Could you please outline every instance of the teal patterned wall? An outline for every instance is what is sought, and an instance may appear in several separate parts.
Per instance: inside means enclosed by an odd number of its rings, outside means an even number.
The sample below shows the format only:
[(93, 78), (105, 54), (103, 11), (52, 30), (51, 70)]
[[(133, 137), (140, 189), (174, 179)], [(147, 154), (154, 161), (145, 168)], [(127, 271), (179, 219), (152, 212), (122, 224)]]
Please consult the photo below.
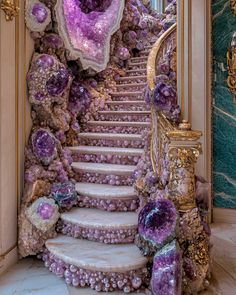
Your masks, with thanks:
[(214, 80), (213, 87), (213, 161), (213, 176), (214, 198), (214, 206), (224, 208), (236, 208), (236, 104), (233, 103), (233, 96), (227, 86), (227, 63), (226, 56), (227, 50), (230, 45), (233, 33), (236, 31), (236, 17), (234, 16), (230, 6), (230, 1), (222, 0), (213, 0), (212, 3), (213, 41), (213, 76)]

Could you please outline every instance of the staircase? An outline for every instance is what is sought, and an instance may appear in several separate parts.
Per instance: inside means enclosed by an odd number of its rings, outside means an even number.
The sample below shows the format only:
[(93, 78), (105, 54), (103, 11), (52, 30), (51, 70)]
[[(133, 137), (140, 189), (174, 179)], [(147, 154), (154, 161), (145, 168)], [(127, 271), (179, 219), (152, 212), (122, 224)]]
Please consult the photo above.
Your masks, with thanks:
[(148, 279), (147, 260), (143, 257), (134, 243), (135, 236), (137, 232), (138, 218), (136, 211), (139, 205), (139, 201), (133, 186), (133, 174), (145, 147), (145, 139), (142, 132), (150, 128), (150, 111), (143, 97), (143, 91), (146, 84), (146, 64), (151, 42), (138, 56), (130, 59), (126, 69), (126, 76), (121, 78), (116, 85), (116, 89), (111, 92), (112, 101), (107, 102), (106, 110), (98, 112), (96, 120), (87, 122), (84, 133), (79, 134), (81, 146), (71, 147), (74, 161), (72, 166), (76, 174), (76, 186), (79, 208), (75, 208), (68, 212), (62, 214), (57, 228), (60, 233), (57, 237), (46, 242), (46, 250), (43, 257), (46, 266), (59, 277), (64, 277), (67, 283), (77, 287), (89, 287), (97, 291), (103, 291), (107, 292), (119, 290), (126, 293), (138, 290), (144, 286)]

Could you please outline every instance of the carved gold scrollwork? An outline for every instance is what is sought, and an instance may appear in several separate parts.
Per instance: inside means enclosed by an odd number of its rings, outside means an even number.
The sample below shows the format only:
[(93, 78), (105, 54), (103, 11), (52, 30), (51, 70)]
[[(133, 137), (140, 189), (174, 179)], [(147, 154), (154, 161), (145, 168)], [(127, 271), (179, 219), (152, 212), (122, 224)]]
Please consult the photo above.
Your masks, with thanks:
[(234, 13), (236, 16), (236, 0), (231, 0), (230, 3), (231, 1), (231, 6)]
[(228, 50), (227, 55), (227, 59), (228, 73), (227, 84), (230, 90), (234, 95), (234, 103), (236, 103), (236, 47), (233, 46)]
[(169, 151), (170, 169), (170, 177), (168, 186), (168, 190), (170, 195), (170, 199), (174, 202), (177, 208), (181, 211), (186, 211), (192, 209), (196, 207), (195, 198), (195, 179), (194, 166), (198, 158), (200, 153), (198, 148), (192, 147), (189, 148), (185, 147), (170, 147)]
[(3, 10), (5, 14), (5, 17), (6, 21), (11, 21), (18, 15), (19, 11), (19, 7), (15, 6), (11, 1), (12, 0), (2, 0), (0, 4), (0, 5), (1, 10)]

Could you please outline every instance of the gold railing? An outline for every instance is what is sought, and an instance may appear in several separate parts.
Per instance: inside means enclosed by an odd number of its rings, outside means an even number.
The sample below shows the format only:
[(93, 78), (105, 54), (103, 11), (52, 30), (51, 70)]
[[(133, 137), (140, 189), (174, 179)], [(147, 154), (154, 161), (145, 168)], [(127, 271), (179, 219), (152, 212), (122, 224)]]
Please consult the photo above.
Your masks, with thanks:
[[(152, 119), (152, 136), (150, 152), (151, 152), (151, 159), (154, 172), (156, 173), (160, 180), (160, 184), (168, 189), (169, 198), (173, 200), (177, 207), (181, 211), (185, 211), (196, 207), (195, 198), (195, 164), (201, 151), (201, 145), (198, 141), (202, 134), (200, 131), (195, 131), (191, 129), (191, 125), (186, 121), (184, 121), (178, 125), (169, 120), (161, 111), (157, 111), (152, 103), (151, 107)], [(147, 79), (149, 90), (152, 96), (158, 74), (158, 64), (163, 58), (168, 51), (176, 46), (176, 37), (177, 25), (175, 24), (160, 37), (154, 45), (148, 57), (147, 70)]]

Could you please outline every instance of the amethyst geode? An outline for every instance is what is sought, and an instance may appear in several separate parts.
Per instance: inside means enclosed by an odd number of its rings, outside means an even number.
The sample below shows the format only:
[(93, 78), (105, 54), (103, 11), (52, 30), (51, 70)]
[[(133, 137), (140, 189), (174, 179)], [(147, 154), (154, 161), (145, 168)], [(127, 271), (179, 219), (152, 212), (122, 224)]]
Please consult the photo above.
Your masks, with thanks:
[(165, 199), (161, 199), (156, 201), (150, 202), (143, 208), (139, 214), (138, 227), (138, 233), (137, 242), (138, 246), (144, 255), (150, 256), (155, 254), (156, 251), (160, 249), (166, 244), (172, 241), (176, 236), (178, 231), (179, 215), (172, 201)]
[(51, 196), (61, 208), (69, 209), (73, 207), (76, 203), (77, 205), (77, 194), (75, 189), (75, 185), (71, 182), (66, 182), (62, 183), (55, 183), (52, 185), (51, 192)]
[(55, 9), (59, 33), (64, 42), (65, 46), (69, 53), (68, 58), (72, 60), (80, 59), (81, 62), (84, 69), (90, 68), (98, 72), (104, 70), (109, 60), (110, 40), (112, 35), (119, 29), (121, 20), (123, 15), (124, 4), (125, 0), (105, 0), (101, 1), (77, 0), (58, 0)]
[(151, 284), (152, 291), (154, 295), (181, 295), (182, 291), (182, 256), (180, 248), (176, 240), (175, 240), (168, 244), (164, 247), (158, 252), (156, 254), (154, 258), (153, 264)]
[(30, 30), (34, 32), (43, 32), (51, 21), (51, 13), (47, 6), (41, 2), (37, 0), (26, 0), (25, 9), (26, 10), (25, 14), (26, 24), (29, 29)]
[(45, 129), (39, 129), (33, 133), (32, 136), (32, 143), (33, 151), (36, 157), (45, 165), (49, 165), (57, 156), (57, 141), (53, 134), (49, 131)]

